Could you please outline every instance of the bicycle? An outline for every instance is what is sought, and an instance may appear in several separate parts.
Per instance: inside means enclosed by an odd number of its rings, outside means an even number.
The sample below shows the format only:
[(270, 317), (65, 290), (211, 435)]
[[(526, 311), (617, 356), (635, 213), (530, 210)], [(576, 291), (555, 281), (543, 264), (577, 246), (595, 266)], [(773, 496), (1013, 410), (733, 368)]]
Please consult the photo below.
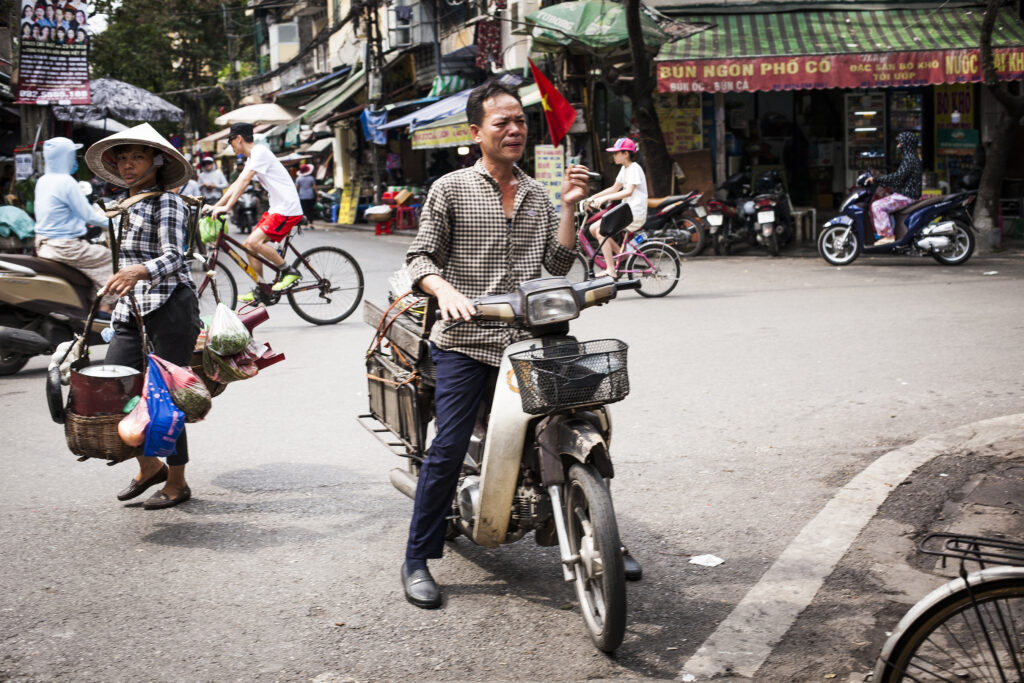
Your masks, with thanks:
[[(614, 258), (618, 277), (630, 280), (639, 279), (641, 284), (637, 292), (644, 297), (662, 297), (674, 290), (680, 278), (680, 259), (677, 252), (668, 244), (658, 241), (648, 240), (642, 230), (635, 231), (623, 230), (623, 248)], [(589, 226), (599, 220), (609, 220), (626, 225), (631, 221), (631, 214), (627, 206), (623, 204), (597, 212), (588, 218), (584, 202), (580, 202), (576, 211), (577, 241), (578, 247), (576, 268), (582, 267), (582, 276), (570, 270), (569, 280), (591, 279), (596, 268), (606, 269), (606, 262), (600, 250), (601, 245), (594, 246), (590, 241)], [(609, 235), (605, 240), (613, 238)]]
[[(921, 552), (942, 557), (960, 560), (959, 577), (934, 590), (910, 609), (883, 647), (874, 669), (873, 683), (894, 683), (900, 681), (1024, 681), (1024, 543), (991, 538), (934, 532), (925, 537), (918, 546)], [(965, 562), (977, 562), (982, 569), (969, 573), (965, 568)], [(1001, 566), (986, 567), (987, 563)]]
[(201, 314), (211, 314), (219, 301), (234, 309), (237, 302), (237, 287), (234, 276), (219, 258), (223, 250), (254, 282), (255, 304), (274, 305), (284, 296), (297, 314), (306, 321), (317, 325), (336, 324), (351, 315), (361, 301), (364, 285), (363, 274), (355, 258), (342, 249), (331, 246), (319, 246), (300, 252), (292, 243), (293, 234), (289, 233), (277, 248), (283, 257), (290, 253), (294, 255), (292, 266), (299, 270), (300, 278), (295, 285), (283, 291), (272, 291), (272, 285), (276, 277), (267, 282), (260, 282), (256, 273), (243, 255), (253, 254), (262, 265), (277, 274), (283, 271), (261, 255), (252, 253), (223, 229), (224, 217), (219, 217), (222, 226), (215, 241), (204, 249), (205, 253), (196, 253), (191, 266), (194, 280), (199, 283), (197, 289)]

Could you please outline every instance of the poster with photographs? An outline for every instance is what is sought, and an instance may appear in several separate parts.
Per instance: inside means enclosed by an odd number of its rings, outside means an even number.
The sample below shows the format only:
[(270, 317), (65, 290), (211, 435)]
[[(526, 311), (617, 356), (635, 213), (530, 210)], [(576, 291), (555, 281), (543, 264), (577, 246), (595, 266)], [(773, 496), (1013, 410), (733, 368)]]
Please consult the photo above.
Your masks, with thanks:
[(19, 59), (18, 102), (26, 104), (90, 104), (88, 52), (91, 37), (88, 26), (88, 2), (69, 0), (63, 2), (51, 0), (22, 0), (19, 33), (20, 54)]

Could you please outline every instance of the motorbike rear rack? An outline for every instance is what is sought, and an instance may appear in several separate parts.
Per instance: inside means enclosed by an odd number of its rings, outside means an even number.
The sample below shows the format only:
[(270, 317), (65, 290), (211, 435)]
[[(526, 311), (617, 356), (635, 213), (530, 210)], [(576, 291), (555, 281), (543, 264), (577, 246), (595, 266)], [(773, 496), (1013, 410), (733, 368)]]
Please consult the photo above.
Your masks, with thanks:
[(381, 443), (397, 456), (410, 458), (422, 463), (424, 455), (422, 450), (398, 436), (371, 413), (357, 415), (357, 421)]

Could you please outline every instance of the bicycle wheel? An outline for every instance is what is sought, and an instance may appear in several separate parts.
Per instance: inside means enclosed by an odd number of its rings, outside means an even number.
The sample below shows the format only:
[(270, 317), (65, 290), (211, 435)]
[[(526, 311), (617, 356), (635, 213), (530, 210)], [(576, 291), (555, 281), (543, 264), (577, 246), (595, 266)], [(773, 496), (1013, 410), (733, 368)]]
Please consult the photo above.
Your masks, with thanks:
[(955, 579), (938, 588), (915, 605), (903, 618), (883, 648), (876, 665), (873, 680), (879, 683), (893, 683), (901, 681), (1024, 681), (1024, 567), (997, 567), (971, 573), (966, 580)]
[(213, 315), (218, 302), (222, 302), (234, 311), (237, 301), (237, 288), (235, 278), (223, 262), (218, 261), (211, 275), (206, 266), (206, 260), (199, 258), (193, 258), (190, 264), (193, 282), (197, 285), (200, 315)]
[(633, 255), (628, 258), (625, 268), (620, 272), (620, 276), (629, 279), (639, 279), (641, 283), (638, 293), (646, 297), (662, 297), (670, 293), (676, 286), (680, 277), (680, 261), (677, 252), (668, 245), (657, 242), (648, 242), (640, 246), (639, 251), (643, 256)]
[(571, 283), (576, 284), (587, 280), (593, 278), (592, 265), (582, 254), (577, 253), (574, 259), (573, 264), (568, 272), (565, 276)]
[(300, 317), (309, 322), (320, 325), (334, 324), (346, 318), (355, 310), (361, 299), (364, 285), (363, 275), (357, 261), (345, 251), (335, 247), (321, 246), (303, 252), (292, 264), (300, 272), (300, 281), (286, 292), (289, 304)]

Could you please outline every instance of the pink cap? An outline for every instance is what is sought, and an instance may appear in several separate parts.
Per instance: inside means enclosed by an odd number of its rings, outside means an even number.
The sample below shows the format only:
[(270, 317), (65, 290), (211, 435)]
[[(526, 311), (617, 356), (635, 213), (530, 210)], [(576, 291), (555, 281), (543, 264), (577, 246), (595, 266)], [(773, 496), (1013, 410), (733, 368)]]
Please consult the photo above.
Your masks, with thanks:
[(617, 139), (612, 147), (606, 148), (606, 152), (628, 151), (635, 152), (637, 151), (637, 147), (635, 143), (632, 139), (625, 137)]

